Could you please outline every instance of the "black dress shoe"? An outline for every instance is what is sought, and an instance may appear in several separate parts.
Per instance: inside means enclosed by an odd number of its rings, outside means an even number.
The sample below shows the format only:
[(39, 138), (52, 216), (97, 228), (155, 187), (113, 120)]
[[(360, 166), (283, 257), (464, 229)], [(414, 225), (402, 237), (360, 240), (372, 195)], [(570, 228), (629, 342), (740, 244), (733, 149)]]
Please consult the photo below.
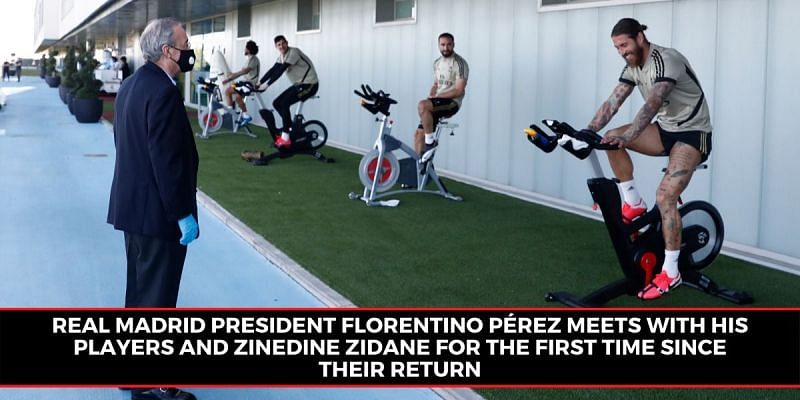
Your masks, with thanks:
[(138, 389), (131, 392), (131, 400), (196, 400), (196, 397), (191, 393), (182, 391), (176, 388), (154, 388), (145, 390)]

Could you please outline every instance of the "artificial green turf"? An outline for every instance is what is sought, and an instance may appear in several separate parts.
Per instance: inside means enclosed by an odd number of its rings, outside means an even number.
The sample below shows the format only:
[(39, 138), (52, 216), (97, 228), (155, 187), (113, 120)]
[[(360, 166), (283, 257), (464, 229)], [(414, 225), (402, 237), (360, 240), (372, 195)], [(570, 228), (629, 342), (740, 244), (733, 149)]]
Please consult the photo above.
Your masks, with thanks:
[[(398, 208), (369, 207), (347, 198), (349, 191), (362, 191), (357, 172), (360, 156), (325, 146), (322, 153), (337, 160), (327, 165), (305, 155), (276, 161), (267, 166), (254, 167), (238, 158), (243, 149), (268, 151), (265, 130), (256, 129), (261, 137), (256, 140), (241, 136), (224, 135), (197, 141), (201, 159), (199, 186), (222, 206), (344, 296), (361, 306), (546, 306), (543, 294), (554, 289), (585, 293), (621, 276), (604, 224), (446, 179), (449, 190), (465, 198), (460, 203), (429, 195), (403, 194), (396, 197), (402, 201)], [(760, 390), (479, 390), (488, 399), (696, 399), (735, 399), (800, 398), (800, 391)], [(727, 287), (748, 290), (756, 299), (756, 306), (796, 306), (800, 304), (799, 277), (722, 256), (708, 270), (710, 276)], [(728, 302), (685, 288), (646, 306), (729, 306)], [(643, 306), (636, 298), (627, 297), (612, 301), (611, 306)]]

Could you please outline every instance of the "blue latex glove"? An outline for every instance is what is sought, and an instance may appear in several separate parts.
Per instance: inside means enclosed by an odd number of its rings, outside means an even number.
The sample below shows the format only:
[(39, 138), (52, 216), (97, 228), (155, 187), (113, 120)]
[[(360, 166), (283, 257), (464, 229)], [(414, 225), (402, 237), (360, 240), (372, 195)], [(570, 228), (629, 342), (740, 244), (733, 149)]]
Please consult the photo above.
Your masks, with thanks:
[(199, 229), (197, 222), (191, 214), (178, 221), (178, 224), (182, 234), (182, 236), (180, 239), (180, 244), (186, 246), (193, 241), (198, 237)]

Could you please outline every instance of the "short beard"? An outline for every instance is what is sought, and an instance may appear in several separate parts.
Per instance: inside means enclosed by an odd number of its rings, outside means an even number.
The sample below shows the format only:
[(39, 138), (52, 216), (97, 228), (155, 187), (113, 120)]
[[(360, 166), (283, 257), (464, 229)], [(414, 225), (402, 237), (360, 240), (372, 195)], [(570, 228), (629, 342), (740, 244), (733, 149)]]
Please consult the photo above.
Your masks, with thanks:
[[(642, 47), (637, 47), (637, 49), (631, 53), (637, 58), (633, 64), (629, 63), (629, 65), (633, 67), (637, 67), (641, 65), (644, 59), (644, 48)], [(626, 61), (627, 63), (627, 58)]]

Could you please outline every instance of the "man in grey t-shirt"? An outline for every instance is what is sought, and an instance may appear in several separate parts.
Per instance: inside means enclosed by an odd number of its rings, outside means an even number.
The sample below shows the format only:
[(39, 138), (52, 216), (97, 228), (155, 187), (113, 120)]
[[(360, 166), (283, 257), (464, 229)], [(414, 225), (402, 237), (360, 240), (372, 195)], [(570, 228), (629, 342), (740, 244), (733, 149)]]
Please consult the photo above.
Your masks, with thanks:
[(279, 35), (274, 38), (275, 46), (280, 53), (273, 67), (261, 78), (260, 83), (266, 83), (266, 89), (277, 80), (284, 72), (293, 84), (274, 100), (273, 105), (281, 117), (283, 125), (281, 136), (277, 137), (275, 143), (277, 147), (290, 148), (292, 143), (290, 134), (292, 125), (290, 109), (291, 105), (309, 98), (317, 93), (319, 86), (319, 80), (314, 66), (309, 57), (298, 48), (288, 46), (288, 42), (283, 35)]
[[(229, 75), (222, 83), (225, 84), (243, 76), (245, 81), (251, 82), (254, 86), (258, 86), (258, 77), (260, 73), (260, 60), (255, 56), (258, 52), (258, 46), (253, 40), (246, 42), (245, 51), (245, 55), (247, 58), (247, 63), (245, 67), (238, 71)], [(242, 113), (237, 122), (242, 126), (252, 121), (252, 117), (247, 114), (247, 107), (245, 101), (240, 95), (236, 93), (233, 84), (225, 90), (226, 103), (229, 107), (233, 105), (233, 99), (235, 95), (236, 102), (242, 111)]]
[(682, 222), (677, 207), (678, 198), (688, 185), (695, 168), (707, 158), (711, 150), (711, 126), (708, 106), (697, 76), (685, 57), (676, 50), (650, 43), (644, 33), (646, 26), (631, 18), (623, 18), (614, 26), (611, 35), (614, 46), (627, 63), (611, 96), (603, 103), (588, 127), (591, 131), (599, 131), (606, 125), (637, 85), (645, 101), (632, 123), (610, 130), (601, 142), (619, 146), (619, 150), (606, 152), (615, 175), (619, 180), (624, 199), (622, 213), (624, 222), (629, 222), (645, 213), (647, 208), (633, 182), (633, 164), (626, 148), (647, 155), (669, 157), (667, 170), (658, 188), (656, 199), (661, 214), (665, 247), (664, 265), (651, 283), (639, 292), (638, 297), (645, 300), (656, 299), (682, 283), (678, 265), (681, 240)]
[(438, 38), (438, 45), (441, 56), (433, 63), (434, 81), (427, 98), (422, 100), (418, 104), (418, 111), (420, 118), (420, 123), (415, 133), (415, 150), (425, 159), (430, 159), (438, 144), (434, 139), (436, 126), (440, 118), (450, 117), (456, 114), (460, 108), (464, 97), (469, 73), (468, 62), (454, 51), (454, 36), (449, 33), (442, 33)]

